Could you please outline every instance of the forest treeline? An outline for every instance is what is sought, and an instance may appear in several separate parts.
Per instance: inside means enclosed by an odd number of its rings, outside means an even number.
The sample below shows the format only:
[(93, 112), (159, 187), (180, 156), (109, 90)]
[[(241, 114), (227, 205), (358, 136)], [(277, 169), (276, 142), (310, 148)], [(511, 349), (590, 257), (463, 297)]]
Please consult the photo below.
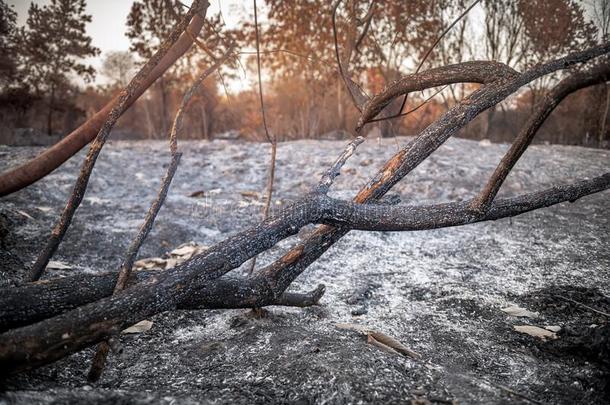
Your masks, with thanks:
[[(117, 94), (143, 62), (149, 58), (186, 10), (179, 0), (134, 0), (125, 24), (130, 50), (101, 54), (86, 31), (86, 24), (96, 17), (87, 14), (85, 0), (52, 0), (46, 5), (30, 4), (25, 25), (18, 26), (16, 13), (4, 0), (0, 0), (0, 109), (0, 142), (13, 142), (20, 137), (55, 139), (73, 130)], [(330, 2), (326, 0), (266, 0), (263, 11), (266, 15), (260, 33), (269, 129), (280, 139), (341, 137), (353, 131), (358, 114), (343, 86), (336, 64)], [(191, 102), (185, 119), (184, 136), (205, 140), (228, 134), (251, 140), (264, 140), (257, 87), (245, 87), (237, 93), (226, 84), (255, 74), (255, 34), (252, 16), (245, 7), (238, 26), (226, 27), (223, 14), (211, 15), (200, 35), (201, 46), (195, 47), (125, 113), (114, 131), (114, 138), (146, 139), (166, 137), (170, 119), (197, 73), (234, 43), (240, 56), (206, 81)], [(601, 0), (481, 0), (469, 14), (450, 29), (426, 59), (422, 69), (470, 60), (496, 60), (520, 71), (558, 55), (583, 48), (610, 38), (610, 1)], [(350, 39), (357, 44), (349, 55), (342, 55), (350, 64), (350, 73), (368, 94), (376, 93), (389, 83), (418, 69), (421, 60), (437, 39), (474, 0), (426, 0), (373, 2), (369, 1), (349, 1), (350, 6), (340, 10), (336, 20), (339, 46)], [(610, 90), (607, 84), (581, 90), (563, 102), (541, 130), (536, 141), (602, 147), (609, 147), (608, 113)], [(466, 138), (511, 141), (535, 105), (561, 74), (533, 82), (516, 96), (481, 115), (460, 134)], [(415, 110), (405, 117), (369, 126), (375, 136), (415, 135), (477, 86), (459, 84), (409, 95), (404, 111)], [(352, 39), (354, 22), (366, 26), (366, 35)], [(102, 67), (96, 71), (86, 60), (102, 56)], [(396, 102), (388, 108), (398, 113), (402, 103)], [(104, 76), (103, 84), (93, 84), (95, 76)]]

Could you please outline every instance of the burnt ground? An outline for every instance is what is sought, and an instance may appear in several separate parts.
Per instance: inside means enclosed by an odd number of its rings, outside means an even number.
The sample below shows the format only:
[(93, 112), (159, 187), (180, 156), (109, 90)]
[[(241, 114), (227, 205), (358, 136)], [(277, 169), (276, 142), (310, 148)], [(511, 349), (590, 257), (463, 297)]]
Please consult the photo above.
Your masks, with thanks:
[[(84, 379), (93, 350), (89, 349), (44, 368), (0, 382), (0, 403), (380, 403), (507, 403), (607, 403), (610, 399), (609, 329), (608, 317), (581, 305), (610, 313), (610, 239), (609, 192), (605, 192), (510, 219), (446, 229), (407, 233), (351, 232), (297, 280), (293, 289), (305, 291), (323, 282), (327, 288), (319, 306), (303, 309), (270, 307), (261, 319), (246, 310), (180, 311), (153, 316), (153, 329), (139, 335), (122, 335), (123, 353), (112, 355), (101, 382), (89, 386)], [(185, 154), (167, 201), (140, 256), (158, 256), (187, 241), (210, 245), (257, 221), (263, 201), (250, 192), (264, 189), (268, 147), (262, 144), (215, 142), (181, 142)], [(164, 142), (110, 142), (101, 155), (84, 202), (56, 258), (71, 269), (50, 271), (49, 278), (79, 272), (115, 271), (155, 192), (168, 158)], [(17, 282), (33, 260), (66, 199), (83, 157), (83, 153), (31, 188), (0, 200), (1, 282)], [(508, 146), (452, 139), (391, 191), (407, 204), (452, 201), (473, 197)], [(508, 179), (501, 195), (513, 195), (607, 172), (610, 152), (577, 147), (533, 145)], [(297, 141), (279, 145), (276, 206), (281, 206), (307, 191), (345, 146), (341, 141)], [(345, 168), (332, 193), (349, 199), (397, 148), (394, 139), (366, 141)], [(363, 335), (335, 327), (336, 323), (354, 323), (392, 336), (423, 356), (420, 362), (368, 345)], [(31, 147), (0, 147), (0, 170), (16, 164), (41, 151)], [(514, 331), (513, 325), (559, 326), (558, 340), (546, 341)], [(538, 313), (538, 318), (513, 317), (500, 310), (514, 304)], [(283, 242), (259, 260), (262, 266), (293, 244), (295, 238)], [(195, 191), (203, 191), (203, 196), (189, 197)]]

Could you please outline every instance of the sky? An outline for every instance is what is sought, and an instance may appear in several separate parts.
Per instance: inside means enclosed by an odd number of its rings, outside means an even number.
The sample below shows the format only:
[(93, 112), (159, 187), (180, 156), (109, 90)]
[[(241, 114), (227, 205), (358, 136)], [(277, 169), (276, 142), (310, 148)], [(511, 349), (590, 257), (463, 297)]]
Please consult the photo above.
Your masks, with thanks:
[[(92, 22), (86, 26), (87, 32), (92, 38), (93, 45), (101, 49), (101, 56), (94, 58), (90, 58), (88, 62), (99, 71), (103, 57), (108, 51), (128, 50), (130, 44), (128, 39), (125, 35), (127, 17), (134, 0), (87, 0), (87, 13), (92, 15)], [(216, 14), (220, 9), (226, 22), (229, 27), (236, 24), (238, 16), (250, 11), (240, 0), (210, 0), (210, 7), (207, 13)], [(8, 0), (8, 4), (13, 6), (18, 15), (18, 25), (24, 25), (27, 18), (27, 11), (31, 3), (42, 5), (48, 4), (50, 0)], [(104, 76), (98, 73), (95, 82), (101, 84), (105, 82)], [(185, 4), (190, 5), (193, 0), (181, 0)]]

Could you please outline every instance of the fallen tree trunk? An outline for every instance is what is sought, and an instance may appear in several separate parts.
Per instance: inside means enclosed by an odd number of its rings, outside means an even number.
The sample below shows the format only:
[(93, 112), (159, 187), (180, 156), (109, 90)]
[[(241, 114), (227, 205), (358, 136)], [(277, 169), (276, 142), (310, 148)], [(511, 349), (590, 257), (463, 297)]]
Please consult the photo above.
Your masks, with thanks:
[[(112, 295), (118, 276), (117, 272), (94, 275), (80, 274), (73, 276), (35, 282), (0, 290), (0, 332), (32, 324)], [(228, 275), (215, 280), (204, 287), (196, 300), (188, 297), (177, 305), (177, 309), (221, 309), (250, 308), (274, 305), (289, 306), (306, 306), (316, 304), (324, 290), (322, 285), (310, 292), (304, 293), (287, 292), (276, 298), (266, 293), (264, 283), (259, 283), (259, 278), (251, 277), (232, 277)], [(127, 287), (146, 282), (159, 273), (159, 271), (135, 271), (127, 283)]]
[[(119, 102), (120, 94), (109, 102), (99, 111), (80, 126), (55, 144), (31, 160), (19, 166), (0, 174), (0, 197), (16, 192), (34, 183), (53, 171), (83, 148), (95, 138), (112, 110)], [(203, 26), (208, 5), (207, 1), (202, 1), (199, 8), (192, 18), (186, 32), (181, 35), (155, 67), (129, 96), (122, 114), (158, 79), (184, 54), (189, 50), (193, 43), (193, 38), (199, 34)]]

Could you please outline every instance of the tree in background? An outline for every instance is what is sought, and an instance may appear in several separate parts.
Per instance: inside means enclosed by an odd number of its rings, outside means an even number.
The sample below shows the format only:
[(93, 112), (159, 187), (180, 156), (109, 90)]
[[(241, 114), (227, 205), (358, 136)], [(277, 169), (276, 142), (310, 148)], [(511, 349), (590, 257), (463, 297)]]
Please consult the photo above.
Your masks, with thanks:
[[(162, 41), (168, 36), (172, 29), (184, 14), (183, 8), (180, 1), (176, 0), (141, 0), (133, 3), (127, 19), (127, 30), (126, 35), (131, 42), (130, 51), (134, 52), (143, 60), (148, 60), (157, 50)], [(171, 78), (174, 69), (161, 77), (157, 83), (161, 101), (160, 106), (161, 110), (159, 114), (161, 118), (160, 126), (163, 134), (167, 133), (168, 123), (168, 111), (169, 107), (168, 92), (172, 82)]]
[[(610, 40), (610, 1), (606, 0), (588, 0), (586, 3), (590, 10), (592, 15), (592, 21), (595, 25), (597, 29), (598, 39), (599, 43)], [(600, 107), (602, 111), (599, 118), (599, 130), (597, 137), (598, 145), (602, 145), (607, 138), (608, 127), (607, 123), (609, 115), (610, 105), (610, 87), (607, 83), (600, 86), (603, 90), (600, 92), (601, 100)]]
[(122, 88), (126, 86), (134, 72), (136, 65), (135, 60), (131, 52), (125, 51), (111, 51), (106, 54), (102, 63), (101, 72), (110, 82), (111, 87)]
[(34, 101), (33, 97), (28, 90), (22, 83), (21, 77), (23, 72), (20, 68), (20, 49), (18, 45), (18, 29), (16, 25), (17, 15), (15, 11), (2, 0), (0, 0), (0, 111), (0, 127), (2, 134), (10, 127), (24, 123), (24, 117)]
[[(547, 59), (552, 55), (563, 54), (583, 46), (591, 45), (596, 30), (586, 19), (581, 5), (574, 0), (485, 0), (481, 3), (484, 14), (483, 57), (488, 60), (495, 60), (506, 64), (518, 70), (522, 70)], [(557, 79), (557, 75), (551, 75), (542, 80), (532, 83), (528, 86), (530, 93), (530, 109), (533, 107), (553, 81)], [(490, 108), (487, 113), (487, 129), (483, 135), (491, 140), (493, 136), (492, 132), (497, 129), (493, 123), (497, 108)], [(505, 113), (505, 103), (497, 106)]]
[[(307, 133), (317, 130), (327, 131), (339, 129), (354, 128), (349, 115), (356, 116), (351, 109), (351, 103), (345, 92), (336, 68), (331, 17), (332, 2), (322, 0), (289, 2), (278, 0), (267, 0), (268, 20), (262, 33), (264, 54), (263, 62), (274, 73), (273, 78), (282, 82), (293, 81), (292, 90), (301, 82), (299, 101), (310, 116), (305, 118), (301, 109), (299, 113), (299, 126)], [(350, 66), (352, 77), (366, 87), (383, 86), (405, 73), (406, 67), (416, 65), (417, 56), (421, 56), (434, 40), (441, 23), (432, 13), (438, 5), (438, 0), (396, 1), (379, 3), (368, 0), (345, 0), (338, 9), (337, 28), (339, 48), (346, 65)], [(250, 47), (254, 42), (254, 30), (251, 21), (247, 17), (243, 27), (243, 41)], [(358, 23), (362, 36), (353, 29)], [(333, 92), (334, 102), (329, 99), (329, 91)], [(327, 112), (318, 111), (323, 104)], [(320, 125), (327, 121), (330, 126)], [(325, 118), (320, 114), (331, 114)]]
[(15, 11), (2, 0), (0, 0), (0, 53), (2, 56), (0, 59), (0, 85), (6, 87), (14, 82), (17, 71), (17, 47), (15, 42), (16, 26), (16, 22), (17, 16)]
[(24, 79), (37, 96), (44, 98), (47, 102), (47, 121), (46, 128), (49, 135), (53, 133), (53, 111), (63, 109), (68, 99), (67, 94), (71, 91), (73, 86), (72, 81), (75, 75), (88, 82), (94, 78), (95, 72), (93, 67), (83, 62), (85, 58), (99, 55), (99, 49), (92, 45), (91, 38), (86, 33), (86, 24), (91, 22), (91, 16), (85, 13), (86, 4), (85, 0), (51, 0), (49, 4), (42, 6), (32, 3), (28, 11), (27, 25), (20, 30), (19, 39), (20, 52), (23, 58)]
[(589, 7), (593, 18), (593, 22), (597, 28), (598, 32), (598, 38), (599, 42), (606, 41), (610, 39), (610, 3), (606, 0), (587, 0), (585, 4)]

